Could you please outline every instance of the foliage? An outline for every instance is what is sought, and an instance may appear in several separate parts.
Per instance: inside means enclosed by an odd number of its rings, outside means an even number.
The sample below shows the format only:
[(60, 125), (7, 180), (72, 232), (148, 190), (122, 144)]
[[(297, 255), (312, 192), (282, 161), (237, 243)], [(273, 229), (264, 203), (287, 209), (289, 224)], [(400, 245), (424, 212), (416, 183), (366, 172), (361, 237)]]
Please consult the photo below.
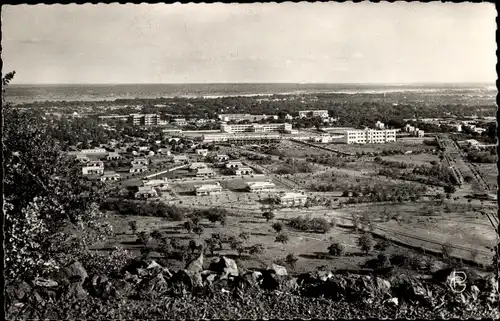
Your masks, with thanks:
[(287, 255), (285, 259), (285, 262), (293, 268), (291, 269), (295, 268), (296, 262), (297, 264), (298, 259), (296, 255), (292, 253), (291, 253)]
[[(7, 104), (3, 104), (3, 124), (4, 200), (5, 274), (6, 278), (20, 278), (46, 274), (84, 255), (92, 245), (103, 240), (111, 233), (112, 229), (106, 219), (106, 215), (98, 210), (97, 204), (106, 197), (107, 192), (104, 184), (81, 179), (79, 168), (61, 150), (59, 140), (51, 135), (52, 124), (45, 122), (33, 111), (16, 109)], [(9, 73), (2, 80), (4, 90), (13, 78), (14, 73)]]
[(101, 210), (117, 211), (120, 215), (146, 216), (164, 217), (171, 221), (180, 221), (184, 220), (186, 213), (187, 215), (188, 210), (172, 205), (166, 204), (163, 202), (142, 202), (126, 200), (108, 200), (100, 205)]
[(278, 222), (277, 222), (273, 224), (272, 227), (277, 233), (281, 232), (283, 228), (283, 227), (282, 223)]
[(360, 236), (357, 241), (357, 244), (361, 251), (365, 253), (365, 255), (369, 255), (367, 254), (372, 250), (374, 243), (372, 235), (369, 233), (365, 233), (361, 235)]
[(137, 221), (131, 221), (128, 224), (130, 229), (134, 235), (135, 233), (136, 235), (138, 228)]
[(284, 244), (288, 243), (289, 239), (288, 235), (284, 233), (281, 233), (276, 236), (275, 241), (276, 242)]
[(265, 221), (269, 221), (273, 219), (275, 215), (274, 214), (272, 211), (267, 211), (262, 214), (262, 216), (267, 220)]
[(308, 216), (304, 217), (305, 216), (299, 216), (291, 219), (287, 224), (291, 227), (303, 231), (312, 231), (322, 233), (328, 232), (331, 228), (331, 226), (327, 219), (319, 217), (312, 218)]
[(449, 242), (445, 242), (441, 247), (441, 252), (444, 259), (449, 259), (451, 256), (452, 250), (453, 252), (453, 247), (451, 243)]
[(330, 255), (337, 256), (343, 256), (345, 253), (345, 247), (343, 244), (336, 242), (334, 243), (332, 243), (328, 248), (328, 252)]
[(249, 254), (254, 255), (259, 255), (265, 252), (265, 246), (262, 244), (253, 244), (249, 249)]

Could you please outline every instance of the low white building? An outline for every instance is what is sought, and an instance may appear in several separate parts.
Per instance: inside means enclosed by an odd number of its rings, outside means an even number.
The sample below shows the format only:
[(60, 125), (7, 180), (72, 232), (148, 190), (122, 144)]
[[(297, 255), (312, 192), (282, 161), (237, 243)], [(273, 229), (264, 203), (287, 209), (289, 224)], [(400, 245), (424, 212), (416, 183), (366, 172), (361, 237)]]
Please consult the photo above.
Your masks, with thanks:
[(274, 183), (265, 181), (263, 182), (248, 182), (246, 187), (249, 192), (257, 192), (255, 193), (262, 192), (274, 192), (276, 187)]
[(149, 164), (149, 160), (145, 158), (135, 158), (131, 161), (131, 165), (133, 166), (142, 165), (147, 165)]
[(184, 163), (184, 164), (189, 162), (189, 158), (185, 155), (174, 155), (172, 161), (176, 164), (180, 164)]
[(82, 174), (85, 175), (102, 175), (104, 172), (104, 167), (90, 166), (86, 166), (82, 167)]
[(85, 154), (77, 154), (76, 156), (76, 160), (80, 162), (81, 163), (88, 163), (90, 161), (89, 157)]
[(111, 152), (107, 155), (106, 159), (109, 160), (118, 160), (122, 158), (120, 154), (115, 152)]
[(161, 190), (167, 190), (169, 187), (168, 180), (165, 176), (165, 178), (159, 179), (150, 179), (152, 180), (146, 179), (142, 181), (144, 187), (145, 186), (155, 188)]
[(385, 124), (383, 122), (377, 121), (375, 124), (375, 128), (382, 130), (385, 129)]
[(138, 191), (135, 194), (135, 198), (138, 199), (145, 199), (154, 198), (158, 197), (158, 194), (156, 190), (150, 186), (140, 186)]
[(184, 126), (188, 123), (187, 122), (185, 118), (175, 118), (177, 119), (173, 119), (173, 123), (178, 126)]
[(213, 177), (215, 176), (215, 172), (210, 168), (198, 168), (196, 172), (196, 177)]
[(304, 206), (307, 200), (307, 197), (304, 192), (283, 192), (278, 195), (278, 198), (280, 205), (285, 206)]
[(251, 168), (247, 166), (242, 166), (234, 169), (234, 174), (238, 176), (247, 175), (252, 175), (254, 174), (254, 170)]
[(199, 155), (204, 156), (204, 157), (208, 155), (208, 149), (196, 149), (196, 151), (195, 151), (197, 155)]
[(165, 148), (161, 148), (157, 150), (158, 154), (163, 155), (169, 156), (171, 155), (171, 151)]
[(92, 149), (82, 149), (79, 153), (92, 155), (101, 154), (105, 154), (107, 153), (106, 149), (102, 148), (94, 148)]
[(222, 187), (221, 187), (219, 182), (214, 183), (216, 184), (212, 184), (194, 185), (196, 197), (197, 196), (204, 196), (218, 194), (222, 192)]
[(218, 162), (229, 161), (229, 157), (228, 155), (220, 154), (218, 155), (217, 156), (217, 160)]
[(191, 170), (195, 170), (203, 168), (208, 168), (207, 164), (202, 162), (194, 162), (190, 164), (189, 169)]
[(102, 176), (101, 175), (100, 180), (104, 182), (107, 181), (117, 181), (121, 179), (121, 175), (113, 171), (108, 171), (110, 172), (104, 172)]
[(299, 111), (299, 117), (301, 118), (312, 117), (316, 117), (327, 118), (328, 116), (328, 110), (302, 110), (304, 111)]
[(129, 170), (130, 173), (140, 173), (148, 171), (148, 167), (144, 165), (133, 165)]
[(241, 167), (243, 167), (243, 164), (241, 162), (237, 161), (230, 161), (224, 165), (226, 166), (224, 167), (228, 168), (233, 169)]
[(101, 161), (90, 161), (86, 163), (86, 167), (93, 167), (104, 168), (104, 163)]

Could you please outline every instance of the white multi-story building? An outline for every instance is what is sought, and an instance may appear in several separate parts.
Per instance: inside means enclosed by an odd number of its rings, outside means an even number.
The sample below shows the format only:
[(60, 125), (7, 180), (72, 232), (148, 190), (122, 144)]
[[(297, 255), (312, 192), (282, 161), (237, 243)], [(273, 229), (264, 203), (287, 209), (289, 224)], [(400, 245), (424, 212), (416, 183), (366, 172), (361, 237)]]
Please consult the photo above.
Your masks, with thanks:
[(304, 111), (299, 111), (299, 117), (301, 118), (312, 117), (310, 116), (315, 117), (328, 118), (328, 110), (302, 110)]
[(121, 159), (121, 155), (118, 153), (114, 152), (110, 152), (107, 156), (106, 159), (109, 160), (117, 160)]
[(218, 119), (224, 122), (235, 121), (237, 122), (242, 121), (259, 121), (267, 118), (268, 116), (264, 115), (260, 115), (242, 114), (218, 114)]
[(283, 206), (304, 206), (307, 201), (307, 197), (304, 192), (283, 192), (278, 195), (279, 204)]
[(78, 153), (90, 155), (97, 154), (107, 154), (107, 153), (106, 149), (102, 148), (95, 148), (91, 149), (83, 149)]
[(290, 132), (292, 129), (292, 125), (288, 123), (259, 124), (231, 124), (221, 123), (220, 128), (221, 132), (230, 133), (235, 133), (252, 132), (256, 133), (273, 132)]
[(196, 196), (204, 196), (218, 194), (222, 192), (222, 187), (221, 187), (219, 182), (214, 183), (216, 184), (212, 184), (196, 185), (194, 187)]
[(348, 144), (368, 144), (366, 143), (373, 144), (381, 143), (396, 142), (396, 130), (378, 130), (366, 129), (364, 130), (349, 130), (345, 132), (344, 141)]
[(247, 190), (250, 192), (257, 192), (255, 193), (262, 192), (271, 192), (275, 191), (275, 184), (271, 182), (248, 182), (247, 185)]
[(129, 122), (134, 125), (143, 125), (145, 126), (158, 125), (160, 118), (157, 114), (130, 114), (128, 117)]
[(173, 119), (173, 123), (178, 126), (184, 126), (188, 123), (187, 122), (185, 118), (175, 118), (177, 119)]
[(216, 133), (212, 134), (204, 134), (202, 137), (202, 141), (205, 143), (228, 143), (243, 144), (265, 142), (276, 142), (282, 140), (282, 135), (278, 133)]

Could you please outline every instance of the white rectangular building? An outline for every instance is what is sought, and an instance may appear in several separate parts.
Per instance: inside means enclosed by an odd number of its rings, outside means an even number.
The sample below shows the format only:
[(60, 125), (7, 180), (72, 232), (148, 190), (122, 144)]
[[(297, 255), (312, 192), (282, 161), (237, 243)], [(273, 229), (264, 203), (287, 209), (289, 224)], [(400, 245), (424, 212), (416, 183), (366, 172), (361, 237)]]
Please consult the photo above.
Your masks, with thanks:
[(348, 144), (375, 144), (392, 142), (396, 142), (396, 130), (378, 130), (367, 129), (363, 130), (350, 130), (345, 132), (344, 142)]
[(266, 181), (262, 182), (248, 182), (247, 185), (247, 191), (257, 193), (262, 192), (274, 192), (276, 187), (274, 183), (270, 182), (264, 182)]
[(198, 168), (196, 172), (196, 177), (213, 177), (215, 176), (215, 172), (210, 168)]
[(304, 192), (283, 192), (278, 195), (278, 198), (280, 205), (285, 206), (304, 206), (307, 200), (307, 197)]
[(191, 170), (195, 170), (203, 168), (207, 168), (208, 167), (206, 163), (200, 162), (194, 162), (190, 164), (189, 169)]
[(252, 175), (254, 174), (254, 170), (251, 168), (247, 166), (242, 166), (234, 169), (234, 174), (238, 176), (247, 175)]
[(222, 187), (221, 187), (219, 182), (214, 183), (216, 184), (212, 184), (196, 185), (194, 187), (196, 196), (204, 196), (218, 194), (222, 192)]
[(196, 149), (195, 151), (197, 155), (199, 155), (204, 156), (204, 157), (208, 155), (208, 149)]
[(301, 118), (312, 117), (310, 116), (315, 117), (328, 118), (328, 110), (302, 110), (304, 111), (299, 111), (299, 117)]
[(85, 175), (102, 175), (104, 172), (104, 167), (90, 166), (86, 166), (82, 167), (82, 174)]
[(144, 186), (149, 187), (156, 188), (160, 190), (165, 190), (169, 188), (168, 180), (165, 176), (165, 178), (159, 179), (146, 179), (142, 181), (143, 185)]
[(221, 132), (230, 133), (254, 132), (256, 133), (271, 132), (290, 132), (292, 129), (292, 125), (288, 123), (261, 124), (230, 124), (222, 123), (220, 127)]
[(140, 186), (138, 191), (135, 194), (135, 198), (138, 199), (143, 199), (154, 198), (158, 197), (158, 195), (157, 191), (153, 188), (149, 186)]

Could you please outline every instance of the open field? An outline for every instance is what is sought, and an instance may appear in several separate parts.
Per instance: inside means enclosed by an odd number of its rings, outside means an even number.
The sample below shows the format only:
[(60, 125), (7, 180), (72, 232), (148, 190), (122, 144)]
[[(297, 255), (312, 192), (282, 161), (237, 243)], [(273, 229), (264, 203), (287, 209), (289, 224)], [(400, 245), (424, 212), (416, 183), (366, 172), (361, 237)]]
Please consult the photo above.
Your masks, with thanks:
[(411, 139), (413, 140), (399, 140), (395, 142), (391, 143), (379, 144), (363, 144), (365, 145), (350, 144), (350, 145), (342, 143), (334, 144), (325, 144), (324, 146), (341, 151), (346, 152), (354, 153), (359, 152), (359, 153), (363, 152), (367, 153), (369, 152), (373, 152), (377, 153), (386, 150), (397, 150), (405, 152), (410, 151), (419, 150), (427, 146), (422, 143), (424, 139), (418, 140)]
[(474, 164), (472, 165), (476, 167), (480, 174), (493, 191), (495, 191), (498, 187), (498, 169), (497, 164), (493, 163), (494, 164)]
[(400, 155), (382, 156), (380, 157), (384, 160), (402, 162), (408, 163), (414, 165), (430, 165), (430, 162), (435, 161), (439, 163), (440, 161), (438, 155), (428, 154), (408, 154), (406, 155)]

